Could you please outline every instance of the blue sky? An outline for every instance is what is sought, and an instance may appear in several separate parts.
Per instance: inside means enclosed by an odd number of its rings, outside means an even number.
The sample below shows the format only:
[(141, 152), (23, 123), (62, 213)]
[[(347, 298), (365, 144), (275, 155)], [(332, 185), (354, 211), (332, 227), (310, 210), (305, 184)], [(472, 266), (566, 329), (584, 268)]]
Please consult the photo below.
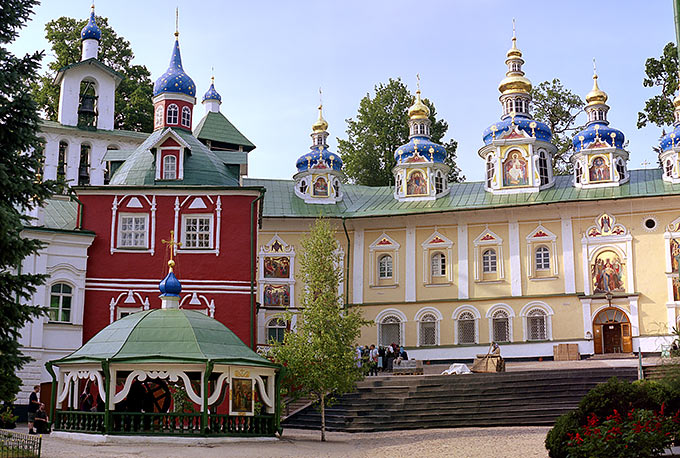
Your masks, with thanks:
[[(556, 78), (583, 98), (592, 86), (592, 58), (597, 58), (600, 87), (608, 93), (611, 125), (623, 131), (629, 140), (630, 168), (641, 168), (642, 161), (656, 162), (652, 147), (657, 144), (661, 129), (654, 126), (636, 129), (637, 113), (659, 89), (642, 87), (645, 59), (660, 55), (665, 44), (675, 40), (672, 1), (590, 0), (516, 2), (484, 0), (466, 1), (345, 0), (341, 1), (260, 1), (236, 2), (212, 1), (96, 0), (97, 14), (108, 17), (115, 30), (130, 41), (138, 64), (146, 65), (155, 81), (167, 68), (173, 40), (175, 5), (180, 8), (180, 39), (184, 68), (197, 84), (199, 97), (209, 88), (211, 67), (215, 68), (216, 87), (223, 97), (222, 111), (256, 146), (249, 159), (249, 176), (265, 178), (290, 178), (295, 172), (295, 160), (309, 149), (311, 126), (315, 120), (319, 86), (323, 88), (325, 116), (329, 124), (331, 150), (337, 150), (336, 137), (345, 138), (346, 119), (355, 116), (360, 101), (376, 84), (400, 76), (414, 92), (417, 72), (421, 75), (422, 96), (430, 98), (449, 125), (448, 138), (459, 140), (458, 163), (469, 181), (482, 179), (484, 166), (477, 154), (483, 130), (501, 116), (497, 87), (505, 72), (504, 61), (512, 33), (512, 17), (517, 19), (518, 46), (524, 54), (526, 76), (535, 84)], [(89, 12), (89, 0), (44, 0), (12, 49), (18, 53), (49, 48), (44, 36), (44, 23), (63, 15), (85, 19)], [(195, 112), (202, 116), (204, 107), (198, 105)]]

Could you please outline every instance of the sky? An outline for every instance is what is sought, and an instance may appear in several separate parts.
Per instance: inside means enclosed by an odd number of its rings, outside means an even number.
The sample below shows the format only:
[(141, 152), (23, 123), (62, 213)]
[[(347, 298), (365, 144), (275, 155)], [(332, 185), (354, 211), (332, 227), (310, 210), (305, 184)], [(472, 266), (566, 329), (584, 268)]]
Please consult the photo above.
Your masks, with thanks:
[[(655, 126), (636, 128), (637, 115), (646, 100), (661, 90), (642, 86), (646, 58), (660, 56), (666, 43), (675, 40), (672, 0), (589, 0), (514, 2), (498, 0), (375, 0), (309, 1), (253, 0), (244, 2), (208, 0), (171, 2), (152, 0), (96, 0), (97, 15), (106, 16), (117, 33), (130, 41), (136, 64), (146, 65), (155, 81), (168, 67), (174, 37), (175, 7), (179, 7), (180, 43), (184, 68), (197, 84), (196, 123), (205, 113), (199, 99), (209, 86), (213, 66), (216, 88), (222, 97), (221, 111), (257, 147), (249, 156), (249, 176), (259, 178), (290, 178), (295, 172), (295, 160), (309, 150), (311, 127), (317, 117), (320, 86), (323, 90), (324, 116), (328, 123), (330, 151), (337, 151), (337, 138), (346, 138), (346, 119), (356, 117), (359, 101), (378, 84), (399, 76), (415, 93), (416, 74), (420, 74), (422, 94), (434, 102), (438, 115), (450, 124), (446, 138), (458, 140), (457, 162), (468, 181), (482, 180), (485, 165), (476, 153), (482, 145), (482, 131), (501, 117), (498, 86), (506, 71), (505, 54), (511, 44), (513, 17), (516, 21), (518, 44), (525, 60), (524, 71), (534, 85), (556, 78), (584, 99), (592, 85), (592, 58), (596, 58), (600, 88), (609, 94), (609, 122), (628, 136), (631, 169), (655, 166), (656, 156), (652, 149), (657, 143), (662, 130)], [(49, 45), (44, 36), (44, 24), (63, 15), (85, 19), (89, 15), (90, 0), (44, 0), (11, 49), (18, 54), (45, 49), (49, 61)]]

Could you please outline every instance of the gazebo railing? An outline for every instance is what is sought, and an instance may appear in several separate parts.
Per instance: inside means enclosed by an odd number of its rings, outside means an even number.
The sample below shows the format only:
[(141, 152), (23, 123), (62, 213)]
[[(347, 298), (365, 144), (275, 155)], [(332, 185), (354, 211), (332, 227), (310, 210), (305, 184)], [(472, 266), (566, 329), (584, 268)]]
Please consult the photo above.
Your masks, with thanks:
[(237, 416), (222, 414), (211, 414), (209, 417), (209, 423), (210, 433), (214, 435), (225, 436), (273, 436), (276, 432), (274, 415)]
[(198, 435), (202, 434), (202, 428), (201, 413), (150, 413), (128, 412), (114, 412), (110, 413), (111, 417), (110, 434), (117, 434), (167, 435)]
[(53, 425), (54, 430), (70, 432), (97, 433), (104, 433), (105, 412), (65, 411), (67, 410), (56, 410)]

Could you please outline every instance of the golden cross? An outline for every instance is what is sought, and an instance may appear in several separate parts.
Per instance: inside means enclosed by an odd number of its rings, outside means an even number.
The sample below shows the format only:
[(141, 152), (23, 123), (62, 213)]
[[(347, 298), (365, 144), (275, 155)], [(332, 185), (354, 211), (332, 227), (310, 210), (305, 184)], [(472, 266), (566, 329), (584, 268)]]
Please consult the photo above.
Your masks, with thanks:
[(645, 160), (641, 162), (641, 166), (642, 165), (645, 170), (649, 164), (650, 166), (650, 162), (649, 161), (645, 159)]
[(512, 19), (513, 33), (513, 39), (516, 39), (516, 27), (515, 18)]
[(214, 66), (211, 66), (211, 75), (212, 73), (211, 80), (211, 84), (215, 85), (214, 84)]
[(176, 7), (176, 26), (175, 37), (177, 37), (179, 36), (178, 21), (178, 7)]
[(420, 79), (419, 72), (416, 76), (417, 80), (417, 90), (420, 91)]
[(593, 65), (594, 75), (597, 75), (596, 62), (595, 58), (593, 58)]
[(168, 245), (170, 249), (170, 262), (169, 260), (170, 271), (172, 272), (173, 267), (175, 263), (174, 264), (173, 255), (177, 253), (175, 253), (175, 247), (181, 247), (182, 243), (180, 242), (176, 242), (174, 236), (174, 230), (170, 230), (170, 241), (162, 239), (162, 243)]

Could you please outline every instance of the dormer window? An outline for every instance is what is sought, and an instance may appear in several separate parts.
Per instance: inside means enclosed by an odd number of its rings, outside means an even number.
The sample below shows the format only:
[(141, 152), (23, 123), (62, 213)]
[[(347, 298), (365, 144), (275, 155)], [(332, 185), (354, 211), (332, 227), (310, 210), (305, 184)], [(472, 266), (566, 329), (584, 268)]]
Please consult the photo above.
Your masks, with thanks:
[(172, 104), (168, 106), (167, 111), (166, 123), (169, 124), (178, 124), (178, 120), (179, 112), (178, 106), (176, 104)]
[(578, 162), (576, 163), (575, 172), (575, 181), (577, 184), (582, 182), (581, 181), (581, 180), (583, 172), (582, 166), (580, 162)]
[(616, 163), (616, 170), (619, 176), (619, 180), (624, 180), (626, 177), (626, 169), (625, 164), (623, 160), (619, 158)]
[(434, 179), (435, 184), (435, 188), (436, 194), (440, 194), (444, 189), (444, 178), (442, 172), (438, 170), (435, 175), (435, 181)]
[(487, 188), (491, 188), (492, 186), (492, 181), (494, 173), (494, 159), (493, 155), (489, 155), (487, 158), (486, 171), (486, 180)]
[(190, 108), (186, 106), (182, 108), (182, 126), (190, 128), (191, 124), (191, 112)]
[(546, 151), (542, 150), (539, 152), (538, 167), (539, 168), (540, 184), (542, 186), (548, 184), (549, 180), (548, 163), (547, 155)]
[(671, 177), (672, 175), (673, 166), (673, 162), (671, 160), (667, 160), (665, 164), (665, 168), (666, 176)]
[(168, 154), (163, 159), (163, 179), (170, 180), (177, 179), (177, 160), (175, 156)]

